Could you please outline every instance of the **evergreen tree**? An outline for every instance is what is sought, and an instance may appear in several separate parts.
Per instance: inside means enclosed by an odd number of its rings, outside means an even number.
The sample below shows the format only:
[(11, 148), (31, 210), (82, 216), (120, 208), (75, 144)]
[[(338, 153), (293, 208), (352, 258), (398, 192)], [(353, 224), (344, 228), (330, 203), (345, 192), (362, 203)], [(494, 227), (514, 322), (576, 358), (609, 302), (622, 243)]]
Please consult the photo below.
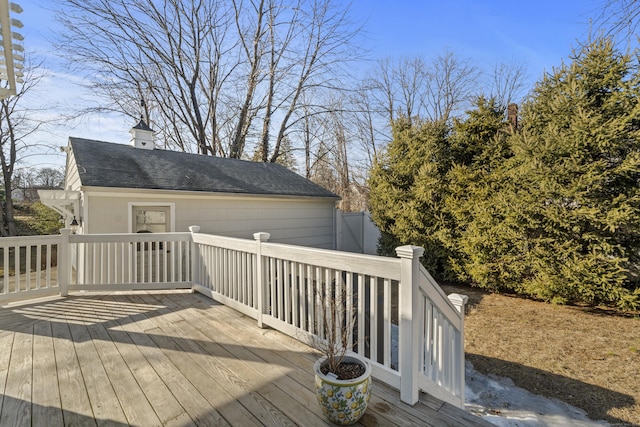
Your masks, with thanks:
[[(466, 119), (456, 121), (450, 140), (453, 164), (445, 177), (449, 192), (446, 202), (446, 209), (451, 219), (451, 233), (449, 240), (445, 243), (455, 255), (449, 259), (450, 267), (455, 273), (457, 281), (470, 281), (469, 268), (482, 268), (497, 272), (503, 272), (499, 265), (492, 265), (492, 253), (496, 251), (492, 246), (495, 241), (487, 231), (487, 224), (483, 224), (483, 219), (491, 223), (497, 214), (493, 198), (499, 191), (500, 184), (495, 179), (505, 162), (512, 154), (507, 140), (511, 131), (505, 118), (504, 109), (496, 104), (496, 100), (479, 97), (476, 101), (473, 110), (468, 111)], [(488, 282), (495, 283), (495, 279)], [(486, 283), (486, 287), (493, 287)]]
[(393, 123), (393, 140), (372, 170), (370, 177), (372, 217), (384, 234), (386, 245), (413, 244), (425, 247), (424, 265), (437, 277), (467, 281), (490, 290), (512, 292), (552, 302), (598, 304), (634, 309), (640, 306), (640, 69), (637, 56), (617, 52), (609, 39), (601, 38), (590, 42), (574, 53), (569, 64), (563, 64), (539, 82), (522, 110), (521, 127), (515, 131), (505, 119), (504, 112), (494, 101), (480, 98), (464, 120), (455, 121), (451, 130), (441, 123), (401, 119)]
[(449, 251), (442, 242), (449, 231), (443, 201), (446, 196), (446, 186), (442, 185), (445, 176), (450, 164), (450, 152), (447, 141), (449, 129), (443, 122), (418, 121), (401, 118), (392, 123), (392, 140), (385, 153), (375, 162), (370, 174), (369, 185), (371, 190), (369, 204), (372, 218), (382, 231), (386, 245), (381, 248), (382, 253), (392, 255), (394, 246), (409, 244), (425, 247), (425, 253), (422, 261), (432, 274), (438, 277), (452, 278), (448, 267)]
[(477, 242), (464, 250), (472, 262), (467, 264), (467, 270), (474, 281), (485, 287), (511, 290), (549, 301), (615, 305), (626, 308), (637, 306), (640, 292), (636, 282), (640, 237), (640, 151), (640, 113), (638, 67), (633, 57), (616, 51), (608, 39), (599, 39), (586, 45), (573, 56), (571, 64), (564, 64), (537, 84), (532, 97), (523, 110), (523, 130), (509, 138), (514, 156), (487, 180), (495, 186), (484, 213), (477, 209), (470, 227)]
[(509, 152), (506, 141), (508, 127), (504, 118), (504, 112), (493, 99), (489, 100), (481, 97), (476, 100), (474, 110), (468, 111), (466, 120), (455, 119), (451, 131), (441, 122), (419, 122), (402, 119), (396, 120), (392, 127), (393, 139), (384, 155), (374, 166), (370, 175), (370, 208), (373, 219), (382, 231), (379, 252), (384, 255), (395, 256), (394, 248), (402, 244), (412, 244), (426, 247), (423, 262), (430, 272), (437, 277), (449, 280), (467, 280), (465, 256), (460, 247), (461, 237), (470, 222), (470, 215), (477, 202), (476, 198), (487, 199), (482, 194), (484, 177), (504, 161)]

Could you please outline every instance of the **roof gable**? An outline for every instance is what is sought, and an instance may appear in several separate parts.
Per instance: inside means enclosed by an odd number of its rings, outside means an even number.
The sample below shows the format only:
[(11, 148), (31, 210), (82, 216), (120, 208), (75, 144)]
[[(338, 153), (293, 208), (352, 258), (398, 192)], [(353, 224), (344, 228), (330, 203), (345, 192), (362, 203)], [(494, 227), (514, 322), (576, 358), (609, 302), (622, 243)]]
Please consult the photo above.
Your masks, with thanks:
[(339, 198), (335, 194), (327, 190), (278, 164), (254, 162), (164, 150), (141, 150), (127, 145), (70, 137), (69, 141), (81, 181), (82, 186), (122, 188), (191, 191), (261, 195), (277, 195)]

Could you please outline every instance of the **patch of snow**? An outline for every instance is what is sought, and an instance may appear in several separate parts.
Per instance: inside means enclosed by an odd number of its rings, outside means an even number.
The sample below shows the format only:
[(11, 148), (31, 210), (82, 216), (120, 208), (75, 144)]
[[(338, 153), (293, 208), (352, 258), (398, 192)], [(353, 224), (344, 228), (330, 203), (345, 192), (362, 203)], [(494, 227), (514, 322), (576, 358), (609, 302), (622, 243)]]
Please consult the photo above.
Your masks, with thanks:
[[(491, 423), (500, 427), (596, 427), (611, 426), (607, 422), (590, 420), (584, 411), (559, 400), (537, 395), (516, 386), (511, 379), (494, 376), (483, 375), (475, 370), (468, 360), (465, 364), (465, 409)], [(398, 360), (398, 325), (391, 325), (391, 362), (392, 366), (397, 366)]]
[(471, 363), (467, 361), (465, 368), (465, 409), (493, 424), (502, 427), (595, 427), (610, 426), (606, 421), (593, 421), (589, 419), (584, 411), (559, 400), (537, 395), (516, 386), (511, 379), (485, 375), (481, 374), (474, 369)]

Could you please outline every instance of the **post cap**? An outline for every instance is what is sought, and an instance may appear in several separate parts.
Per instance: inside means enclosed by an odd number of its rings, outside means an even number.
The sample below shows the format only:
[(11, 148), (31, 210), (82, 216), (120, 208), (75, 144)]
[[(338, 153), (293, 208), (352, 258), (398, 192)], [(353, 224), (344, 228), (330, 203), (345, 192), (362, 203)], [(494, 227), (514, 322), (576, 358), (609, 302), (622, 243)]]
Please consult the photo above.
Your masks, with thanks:
[(405, 258), (420, 258), (424, 253), (424, 248), (419, 246), (406, 245), (404, 246), (398, 247), (395, 249), (398, 257)]

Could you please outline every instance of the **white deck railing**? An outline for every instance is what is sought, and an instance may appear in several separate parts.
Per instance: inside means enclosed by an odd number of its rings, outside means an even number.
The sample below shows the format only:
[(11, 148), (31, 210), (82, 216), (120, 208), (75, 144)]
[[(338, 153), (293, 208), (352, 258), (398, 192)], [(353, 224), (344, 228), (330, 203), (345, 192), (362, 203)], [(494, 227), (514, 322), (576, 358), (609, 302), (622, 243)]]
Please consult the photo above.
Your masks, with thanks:
[(191, 288), (191, 233), (153, 233), (133, 234), (69, 235), (69, 271), (72, 273), (67, 284), (63, 284), (64, 290), (92, 290), (96, 291)]
[(29, 298), (53, 295), (60, 293), (57, 264), (62, 236), (51, 236), (7, 237), (0, 238), (0, 303)]
[(464, 306), (467, 298), (454, 294), (447, 296), (418, 261), (424, 249), (406, 245), (397, 249), (399, 258), (380, 257), (267, 242), (269, 233), (256, 233), (253, 241), (198, 233), (199, 227), (191, 227), (191, 233), (74, 235), (65, 229), (60, 236), (0, 238), (0, 262), (4, 268), (1, 282), (0, 303), (16, 299), (80, 290), (124, 290), (192, 288), (257, 320), (260, 326), (269, 326), (304, 342), (313, 343), (323, 340), (322, 317), (317, 290), (349, 297), (340, 299), (344, 312), (355, 320), (349, 331), (349, 341), (353, 352), (370, 360), (375, 378), (401, 390), (401, 400), (410, 404), (417, 403), (420, 389), (457, 406), (464, 407)]
[(253, 241), (200, 234), (194, 229), (193, 237), (195, 266), (193, 280), (195, 289), (256, 319), (260, 325), (268, 326), (308, 343), (313, 343), (324, 338), (321, 329), (322, 315), (318, 301), (318, 289), (328, 290), (335, 295), (348, 295), (343, 304), (346, 318), (356, 318), (349, 338), (354, 352), (370, 360), (375, 378), (401, 390), (401, 400), (411, 404), (417, 403), (421, 389), (458, 406), (464, 407), (464, 306), (467, 298), (454, 294), (448, 297), (418, 261), (424, 249), (410, 246), (398, 248), (399, 258), (388, 258), (281, 244), (268, 243), (268, 233), (256, 233)]

